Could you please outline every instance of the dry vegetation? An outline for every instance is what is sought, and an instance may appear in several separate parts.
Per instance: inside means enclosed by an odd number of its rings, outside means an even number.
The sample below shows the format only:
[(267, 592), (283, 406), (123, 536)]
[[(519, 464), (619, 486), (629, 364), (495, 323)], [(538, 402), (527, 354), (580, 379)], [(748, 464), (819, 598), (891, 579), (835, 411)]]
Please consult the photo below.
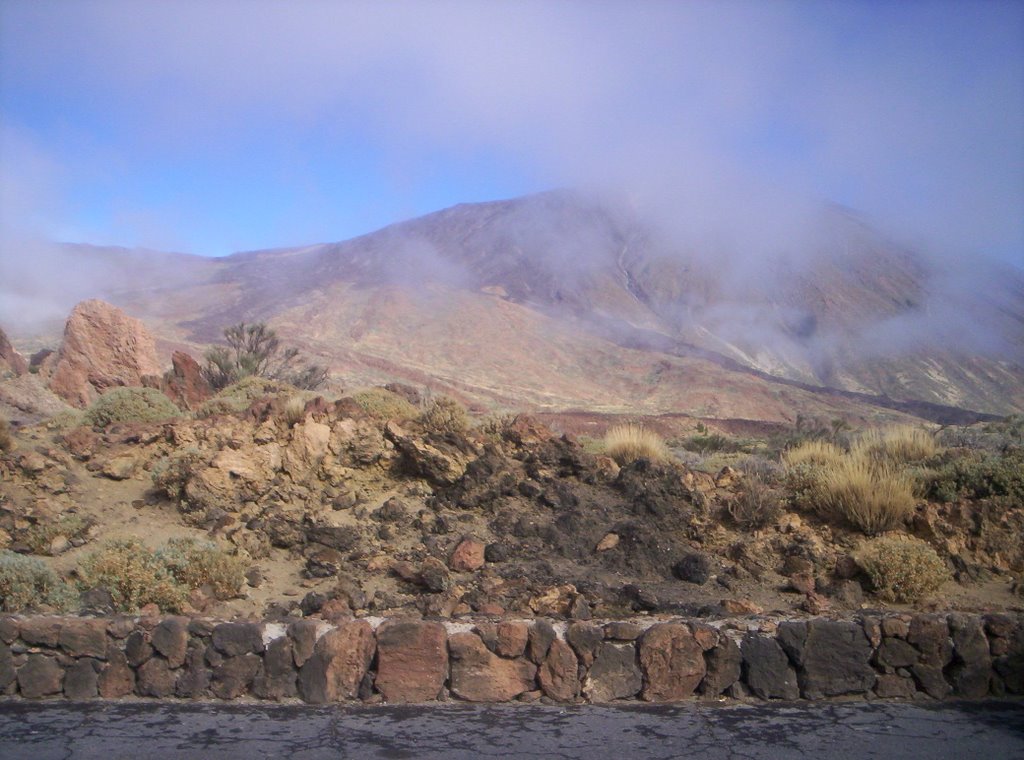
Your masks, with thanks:
[(158, 390), (147, 388), (124, 387), (112, 389), (103, 394), (85, 411), (83, 422), (91, 427), (104, 428), (114, 423), (135, 422), (158, 422), (180, 416), (181, 412), (169, 398)]
[(652, 461), (660, 461), (668, 458), (669, 452), (663, 440), (658, 434), (639, 425), (627, 424), (609, 428), (604, 437), (604, 452), (621, 466), (631, 463), (640, 459), (646, 459)]
[(869, 577), (875, 592), (882, 600), (905, 603), (915, 603), (938, 591), (951, 577), (945, 565), (934, 549), (924, 541), (905, 536), (901, 537), (881, 537), (866, 542), (855, 555), (857, 562)]

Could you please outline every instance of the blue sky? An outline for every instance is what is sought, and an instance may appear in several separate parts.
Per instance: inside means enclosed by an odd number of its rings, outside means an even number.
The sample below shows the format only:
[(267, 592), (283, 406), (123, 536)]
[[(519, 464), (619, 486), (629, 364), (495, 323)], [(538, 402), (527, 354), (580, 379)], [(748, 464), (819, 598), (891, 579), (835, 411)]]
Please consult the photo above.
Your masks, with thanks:
[(826, 201), (850, 206), (901, 238), (958, 256), (985, 252), (1015, 263), (1024, 262), (1024, 2), (966, 2), (382, 2), (90, 1), (0, 0), (0, 256), (11, 256), (17, 241), (28, 238), (152, 247), (206, 254), (338, 240), (456, 203), (510, 197), (562, 185), (616, 190), (698, 239), (726, 232), (737, 246), (786, 246), (799, 219)]

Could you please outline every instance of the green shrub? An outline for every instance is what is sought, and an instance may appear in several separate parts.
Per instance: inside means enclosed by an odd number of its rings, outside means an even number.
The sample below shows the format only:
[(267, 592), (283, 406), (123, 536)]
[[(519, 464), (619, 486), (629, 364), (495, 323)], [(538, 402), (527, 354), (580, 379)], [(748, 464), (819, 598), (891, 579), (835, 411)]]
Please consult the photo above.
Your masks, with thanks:
[(469, 420), (466, 410), (458, 401), (446, 396), (440, 396), (431, 402), (417, 420), (426, 432), (438, 435), (465, 433), (469, 426)]
[(194, 466), (201, 461), (201, 455), (198, 448), (190, 446), (177, 451), (172, 454), (157, 461), (152, 468), (151, 477), (153, 484), (173, 499), (180, 499), (184, 497), (184, 490), (192, 473)]
[(686, 438), (680, 444), (681, 448), (694, 452), (705, 454), (720, 452), (725, 453), (750, 453), (750, 447), (742, 442), (717, 433), (704, 433)]
[(295, 394), (296, 388), (281, 381), (255, 376), (248, 376), (224, 388), (213, 397), (202, 404), (195, 412), (195, 416), (200, 419), (214, 416), (239, 414), (247, 410), (258, 399), (286, 393)]
[(867, 542), (854, 554), (855, 559), (871, 580), (875, 593), (884, 600), (905, 603), (917, 602), (935, 592), (951, 578), (950, 573), (934, 549), (924, 541), (908, 537), (903, 538), (881, 537)]
[(69, 539), (83, 538), (93, 523), (77, 514), (62, 514), (56, 521), (36, 524), (29, 527), (23, 535), (24, 542), (34, 554), (50, 555), (50, 547), (53, 540), (58, 536), (62, 535)]
[(152, 388), (124, 387), (110, 390), (103, 394), (86, 410), (83, 420), (84, 424), (94, 427), (105, 427), (113, 423), (126, 422), (157, 422), (180, 416), (180, 410), (161, 392)]
[(9, 423), (6, 418), (0, 417), (0, 453), (7, 453), (13, 449), (14, 443), (11, 433)]
[(227, 346), (214, 347), (205, 353), (206, 364), (202, 371), (203, 375), (214, 389), (222, 389), (246, 377), (260, 377), (285, 382), (297, 388), (312, 390), (322, 386), (328, 378), (327, 368), (319, 365), (305, 363), (300, 360), (298, 348), (283, 348), (275, 331), (263, 323), (247, 324), (243, 322), (225, 329), (223, 333)]
[(0, 609), (6, 612), (19, 612), (43, 605), (64, 609), (69, 608), (73, 601), (73, 595), (67, 585), (41, 560), (37, 558), (23, 556), (7, 550), (0, 550)]
[(374, 387), (354, 394), (352, 398), (368, 415), (379, 420), (410, 420), (417, 417), (419, 411), (408, 401), (399, 395), (380, 387)]
[(132, 538), (111, 541), (85, 558), (77, 568), (78, 582), (82, 591), (98, 587), (104, 588), (111, 594), (116, 609), (125, 612), (134, 611), (145, 604), (154, 603), (164, 611), (179, 612), (187, 600), (187, 588), (176, 579), (167, 566), (155, 552), (144, 546), (140, 540)]
[(632, 424), (625, 424), (610, 428), (606, 433), (604, 439), (604, 453), (622, 466), (642, 458), (654, 461), (665, 460), (669, 454), (668, 450), (662, 438), (656, 433), (641, 426)]
[(928, 497), (940, 502), (949, 502), (961, 497), (976, 499), (995, 497), (1003, 497), (1018, 503), (1024, 502), (1024, 450), (1011, 449), (1004, 453), (995, 453), (987, 451), (961, 451), (951, 452), (935, 464), (927, 477), (926, 490)]
[(239, 595), (245, 579), (244, 575), (247, 564), (244, 559), (229, 553), (210, 542), (199, 542), (190, 538), (170, 539), (165, 546), (157, 551), (157, 558), (163, 563), (178, 582), (191, 589), (207, 586), (212, 590), (215, 597), (220, 600), (235, 598)]

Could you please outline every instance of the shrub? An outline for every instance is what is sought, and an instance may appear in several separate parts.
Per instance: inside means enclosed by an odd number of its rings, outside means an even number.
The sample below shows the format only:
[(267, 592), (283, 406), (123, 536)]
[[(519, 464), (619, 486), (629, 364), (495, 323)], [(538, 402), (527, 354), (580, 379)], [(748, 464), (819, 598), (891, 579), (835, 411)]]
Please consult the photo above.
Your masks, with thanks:
[(283, 417), (288, 427), (292, 427), (305, 419), (305, 409), (307, 401), (306, 397), (302, 395), (295, 395), (286, 400), (283, 410)]
[(199, 448), (189, 446), (159, 460), (154, 464), (151, 475), (152, 481), (157, 488), (163, 491), (172, 499), (180, 499), (184, 497), (184, 490), (192, 473), (194, 465), (202, 460)]
[(202, 404), (195, 412), (196, 418), (206, 418), (212, 416), (238, 414), (244, 412), (257, 400), (269, 396), (296, 391), (294, 387), (280, 381), (250, 375), (222, 389), (213, 397)]
[(719, 452), (724, 453), (748, 453), (752, 450), (747, 443), (716, 433), (709, 433), (705, 432), (685, 439), (678, 445), (685, 450), (706, 454)]
[(464, 433), (469, 428), (469, 419), (465, 409), (458, 401), (446, 396), (440, 396), (431, 402), (421, 415), (418, 420), (426, 432), (439, 435)]
[(32, 557), (26, 557), (7, 550), (0, 550), (0, 608), (6, 612), (14, 612), (23, 611), (43, 604), (61, 609), (67, 609), (73, 600), (73, 596), (67, 586), (42, 560)]
[(742, 478), (740, 494), (728, 504), (727, 511), (731, 519), (740, 529), (749, 531), (764, 528), (776, 522), (782, 513), (782, 505), (779, 495), (758, 478), (749, 475)]
[(924, 541), (908, 537), (902, 538), (882, 537), (866, 542), (854, 555), (856, 561), (869, 577), (877, 595), (887, 601), (909, 603), (917, 602), (938, 590), (952, 576), (934, 549)]
[(210, 542), (198, 542), (190, 538), (170, 539), (166, 545), (156, 553), (158, 560), (164, 564), (177, 581), (189, 589), (209, 586), (215, 597), (220, 600), (230, 599), (238, 596), (245, 580), (246, 563), (242, 558), (229, 553)]
[(994, 453), (986, 451), (953, 452), (946, 459), (935, 466), (927, 479), (926, 492), (929, 498), (945, 502), (952, 501), (961, 496), (976, 499), (995, 497), (1003, 497), (1018, 503), (1024, 502), (1024, 451), (1012, 449), (1004, 453)]
[(886, 464), (875, 463), (863, 457), (847, 456), (835, 464), (820, 468), (814, 489), (817, 510), (824, 515), (845, 520), (870, 536), (902, 525), (913, 511), (916, 501), (914, 494), (915, 483), (912, 477)]
[(6, 418), (0, 417), (0, 453), (6, 453), (12, 450), (14, 445), (9, 423)]
[(104, 588), (111, 594), (116, 609), (127, 612), (136, 610), (146, 604), (153, 603), (166, 611), (179, 612), (187, 600), (187, 589), (173, 575), (165, 563), (139, 540), (132, 538), (111, 541), (85, 558), (77, 568), (79, 584), (83, 591), (98, 587)]
[(225, 329), (224, 338), (228, 345), (213, 348), (205, 353), (206, 365), (203, 369), (203, 375), (214, 389), (222, 389), (246, 377), (254, 376), (285, 382), (295, 387), (308, 390), (316, 389), (326, 382), (328, 374), (326, 368), (318, 365), (301, 364), (297, 348), (283, 348), (276, 332), (264, 323), (247, 324), (243, 322)]
[[(478, 424), (478, 430), (488, 439), (494, 442), (500, 441), (506, 433), (515, 423), (518, 418), (517, 414), (491, 414)], [(582, 446), (584, 436), (580, 436), (580, 442)]]
[(180, 410), (161, 392), (151, 388), (123, 387), (110, 390), (103, 394), (86, 410), (83, 420), (84, 424), (94, 427), (105, 427), (111, 424), (121, 422), (157, 422), (180, 416)]
[(639, 459), (647, 459), (653, 461), (665, 460), (668, 456), (668, 450), (662, 438), (656, 433), (633, 423), (611, 427), (604, 436), (604, 452), (621, 466), (623, 466)]
[(417, 417), (418, 412), (415, 406), (399, 395), (380, 387), (375, 387), (354, 394), (353, 399), (368, 415), (380, 420), (409, 420)]
[(910, 426), (899, 426), (883, 430), (872, 430), (861, 434), (854, 443), (850, 453), (868, 457), (877, 461), (888, 462), (899, 465), (922, 462), (939, 454), (941, 450), (933, 435), (922, 429)]
[(63, 514), (56, 521), (34, 524), (26, 530), (23, 539), (33, 554), (50, 554), (50, 546), (55, 538), (62, 535), (69, 539), (83, 538), (93, 523), (77, 514)]
[(804, 442), (784, 452), (783, 459), (786, 464), (791, 467), (802, 465), (812, 465), (826, 467), (836, 465), (844, 459), (845, 455), (842, 449), (827, 441), (812, 439)]

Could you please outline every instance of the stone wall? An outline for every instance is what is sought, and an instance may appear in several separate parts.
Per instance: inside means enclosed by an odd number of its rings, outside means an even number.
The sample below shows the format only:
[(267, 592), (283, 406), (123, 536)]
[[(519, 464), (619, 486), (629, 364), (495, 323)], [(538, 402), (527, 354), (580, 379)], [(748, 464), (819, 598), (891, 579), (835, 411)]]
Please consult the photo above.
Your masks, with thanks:
[(1024, 694), (1024, 616), (952, 614), (863, 616), (855, 619), (711, 624), (689, 620), (554, 624), (545, 620), (457, 623), (404, 619), (354, 619), (334, 625), (312, 618), (287, 622), (229, 622), (184, 618), (0, 617), (0, 693), (27, 698), (114, 699), (123, 697), (300, 700), (314, 704), (349, 701), (402, 703), (452, 699), (479, 702), (548, 700), (558, 702), (633, 700), (668, 702), (693, 698), (822, 699), (844, 695), (886, 698), (976, 698)]

